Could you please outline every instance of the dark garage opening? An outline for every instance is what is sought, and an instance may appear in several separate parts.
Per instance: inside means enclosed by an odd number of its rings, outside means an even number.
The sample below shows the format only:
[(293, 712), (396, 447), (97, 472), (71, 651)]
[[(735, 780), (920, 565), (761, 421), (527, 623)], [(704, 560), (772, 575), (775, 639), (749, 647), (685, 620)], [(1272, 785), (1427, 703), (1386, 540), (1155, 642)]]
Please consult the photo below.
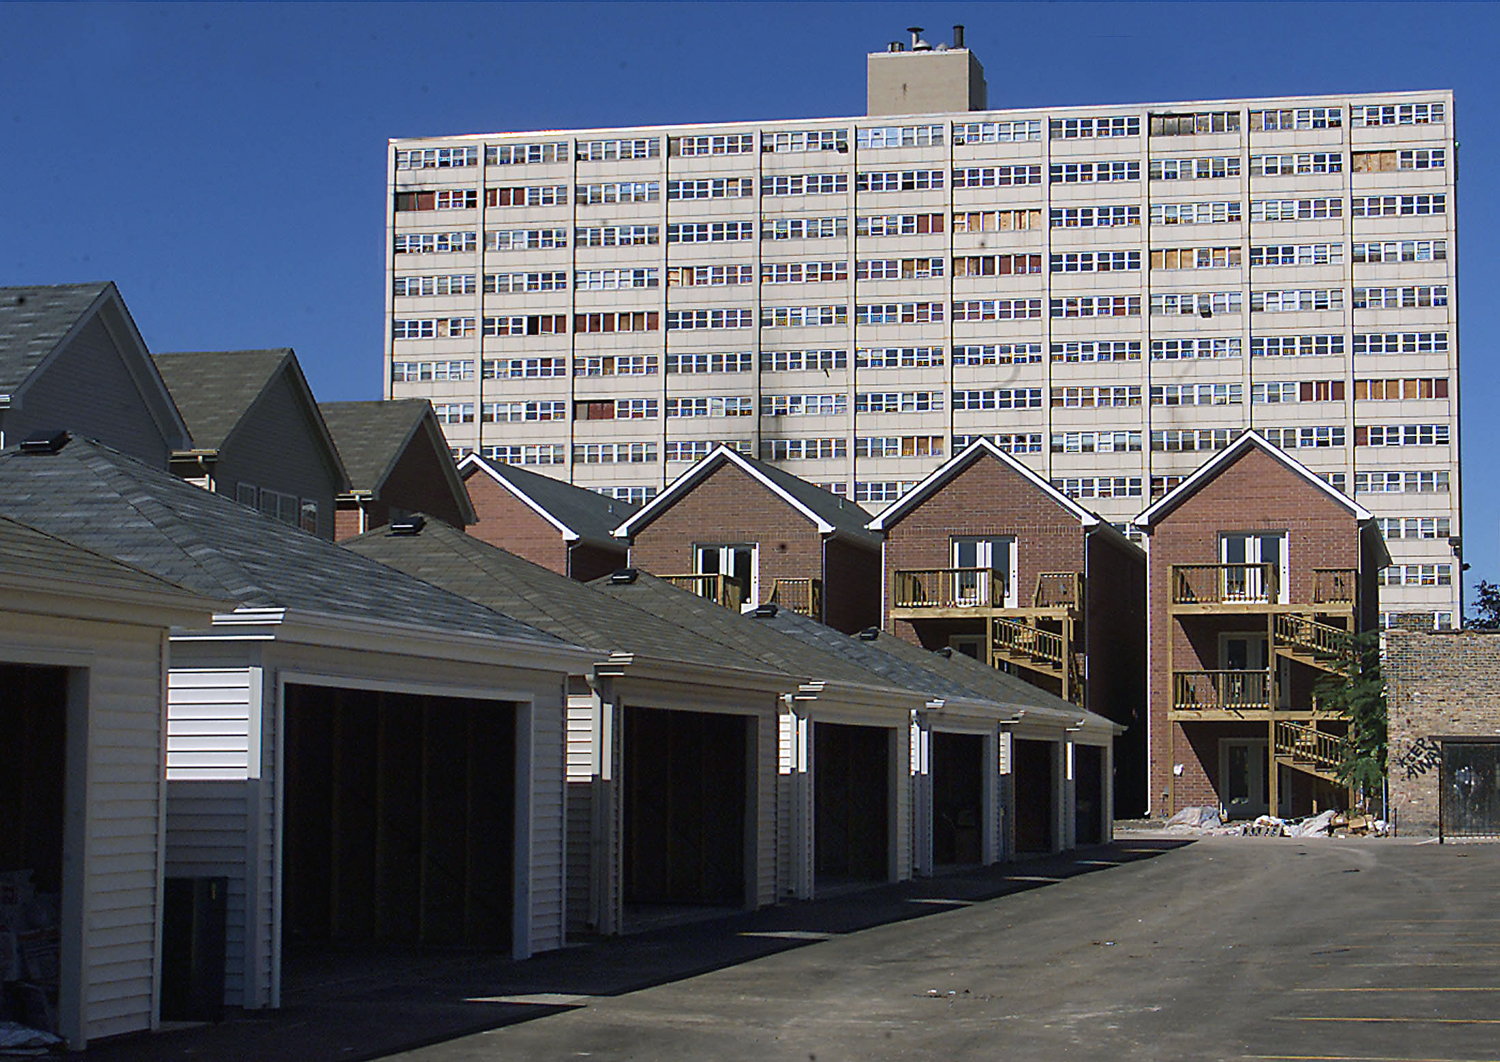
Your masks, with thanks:
[(933, 732), (931, 740), (933, 809), (933, 861), (935, 865), (977, 864), (983, 861), (984, 791), (984, 739), (982, 735), (938, 732)]
[(625, 706), (623, 713), (622, 794), (624, 823), (623, 880), (625, 904), (744, 906), (746, 901), (745, 860), (747, 809), (747, 733), (751, 719), (737, 715)]
[(1050, 853), (1054, 848), (1053, 827), (1053, 745), (1049, 741), (1015, 740), (1013, 744), (1013, 770), (1016, 823), (1015, 830), (1015, 845), (1017, 853)]
[(826, 887), (844, 881), (885, 881), (889, 874), (889, 758), (890, 732), (887, 728), (813, 722), (814, 860), (817, 883)]
[(5, 953), (0, 957), (0, 1016), (49, 1032), (56, 1032), (59, 980), (60, 914), (63, 864), (68, 672), (63, 668), (0, 664), (0, 746), (6, 762), (0, 772), (0, 904), (10, 917), (0, 918)]
[(512, 942), (516, 713), (509, 703), (288, 684), (285, 689), (283, 934), (289, 956), (329, 950), (408, 949), (427, 946), (507, 950)]
[(1098, 746), (1074, 744), (1075, 836), (1077, 845), (1096, 845), (1104, 842), (1103, 822), (1105, 785), (1103, 749)]

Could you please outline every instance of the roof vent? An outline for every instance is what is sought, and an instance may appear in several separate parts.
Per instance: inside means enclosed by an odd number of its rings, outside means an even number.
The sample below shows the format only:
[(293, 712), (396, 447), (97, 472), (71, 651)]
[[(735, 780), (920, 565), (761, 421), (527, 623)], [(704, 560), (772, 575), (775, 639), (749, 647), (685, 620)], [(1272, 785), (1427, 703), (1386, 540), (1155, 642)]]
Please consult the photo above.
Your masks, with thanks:
[(953, 655), (953, 648), (950, 646), (947, 646), (934, 650), (936, 654), (946, 659), (951, 659)]
[(415, 536), (420, 534), (426, 523), (425, 517), (419, 514), (415, 514), (401, 520), (393, 522), (389, 525), (391, 536)]
[(928, 42), (920, 37), (923, 27), (917, 26), (911, 26), (906, 28), (912, 36), (911, 45), (911, 51), (929, 51), (933, 50), (933, 46)]
[(881, 633), (879, 628), (875, 627), (869, 627), (858, 632), (859, 639), (863, 641), (874, 641), (878, 639)]
[(611, 585), (627, 585), (636, 583), (639, 574), (637, 569), (628, 567), (613, 571), (608, 578)]
[(774, 602), (757, 605), (753, 611), (753, 615), (760, 618), (770, 618), (776, 616), (779, 610), (778, 606)]
[(33, 433), (24, 438), (19, 445), (20, 452), (27, 454), (54, 454), (58, 452), (66, 445), (70, 438), (68, 431), (57, 429), (52, 429)]

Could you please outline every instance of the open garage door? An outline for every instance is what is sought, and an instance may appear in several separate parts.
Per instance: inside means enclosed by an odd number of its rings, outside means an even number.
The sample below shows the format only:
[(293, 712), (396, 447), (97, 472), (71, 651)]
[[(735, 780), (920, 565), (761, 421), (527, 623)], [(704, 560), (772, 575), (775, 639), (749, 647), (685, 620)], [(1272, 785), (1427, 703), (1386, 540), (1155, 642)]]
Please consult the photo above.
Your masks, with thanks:
[(1078, 846), (1101, 844), (1104, 839), (1105, 786), (1108, 780), (1104, 778), (1105, 751), (1099, 746), (1074, 744), (1075, 839)]
[(1015, 811), (1015, 846), (1018, 853), (1050, 853), (1055, 847), (1053, 832), (1054, 813), (1053, 744), (1049, 742), (1017, 739), (1013, 748), (1013, 766)]
[(937, 731), (931, 737), (933, 829), (933, 865), (977, 864), (983, 861), (984, 800), (984, 736), (975, 734), (962, 734)]
[(817, 884), (824, 888), (846, 882), (885, 881), (889, 874), (889, 765), (890, 729), (877, 727), (813, 722), (814, 855)]
[(44, 1031), (58, 1032), (60, 917), (63, 865), (68, 671), (63, 668), (0, 664), (0, 745), (4, 758), (0, 777), (0, 917), (0, 1015)]
[(628, 905), (701, 905), (743, 907), (746, 902), (747, 745), (750, 720), (741, 715), (657, 709), (626, 705), (623, 710), (622, 765), (624, 903)]
[(512, 942), (516, 735), (516, 712), (510, 703), (287, 684), (285, 692), (283, 937), (290, 952), (331, 946), (369, 948), (431, 945), (507, 949)]

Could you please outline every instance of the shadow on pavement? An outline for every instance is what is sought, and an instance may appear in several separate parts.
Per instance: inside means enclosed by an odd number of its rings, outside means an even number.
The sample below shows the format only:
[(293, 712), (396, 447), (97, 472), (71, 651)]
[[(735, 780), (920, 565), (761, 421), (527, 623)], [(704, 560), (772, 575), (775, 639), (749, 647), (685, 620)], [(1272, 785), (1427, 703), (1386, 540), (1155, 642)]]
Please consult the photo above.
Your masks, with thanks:
[(1069, 878), (1161, 855), (1191, 841), (1129, 838), (1101, 846), (844, 893), (832, 898), (804, 901), (616, 938), (594, 940), (518, 962), (501, 955), (474, 952), (328, 953), (286, 960), (282, 1008), (272, 1011), (234, 1011), (224, 1023), (132, 1036), (91, 1046), (82, 1057), (90, 1062), (155, 1062), (179, 1058), (202, 1062), (359, 1062), (565, 1011), (596, 997), (615, 996), (688, 978), (859, 930), (925, 916), (1045, 886)]

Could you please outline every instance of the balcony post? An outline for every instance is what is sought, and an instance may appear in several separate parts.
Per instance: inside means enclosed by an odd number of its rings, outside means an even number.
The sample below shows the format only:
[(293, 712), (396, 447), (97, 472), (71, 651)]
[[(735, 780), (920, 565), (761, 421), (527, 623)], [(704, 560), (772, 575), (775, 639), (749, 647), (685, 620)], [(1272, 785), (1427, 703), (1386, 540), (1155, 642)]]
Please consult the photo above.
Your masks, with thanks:
[(1268, 771), (1268, 814), (1279, 818), (1279, 764), (1276, 753), (1276, 721), (1274, 717), (1268, 722), (1268, 756), (1269, 760)]

